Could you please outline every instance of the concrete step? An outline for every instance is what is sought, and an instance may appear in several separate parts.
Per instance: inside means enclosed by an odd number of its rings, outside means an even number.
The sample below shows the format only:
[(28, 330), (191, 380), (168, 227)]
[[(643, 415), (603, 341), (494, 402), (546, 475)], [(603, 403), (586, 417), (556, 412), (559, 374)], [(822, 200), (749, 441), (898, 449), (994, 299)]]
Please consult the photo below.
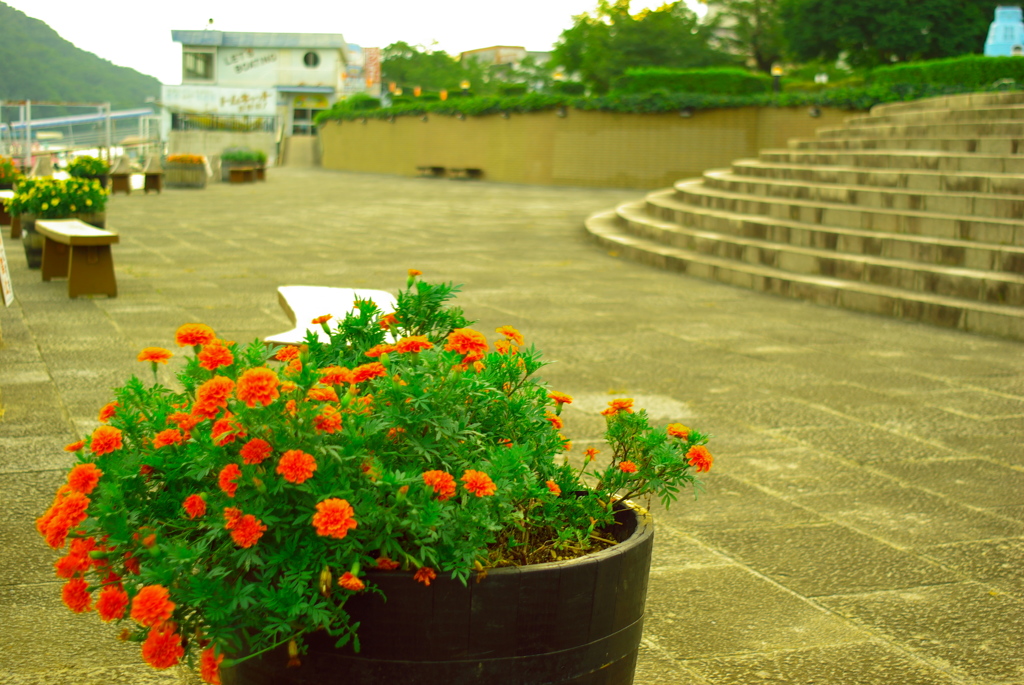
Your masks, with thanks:
[(816, 136), (823, 139), (836, 138), (911, 138), (928, 137), (947, 138), (970, 137), (1024, 137), (1024, 120), (998, 120), (996, 121), (960, 121), (933, 123), (903, 124), (887, 124), (852, 126), (825, 127), (817, 129)]
[(864, 208), (881, 208), (924, 212), (928, 213), (1010, 219), (1024, 216), (1024, 197), (1017, 195), (1000, 195), (965, 192), (931, 192), (918, 190), (824, 183), (817, 184), (738, 175), (728, 170), (715, 170), (704, 173), (705, 184), (712, 188), (734, 193), (852, 205)]
[(1015, 157), (966, 153), (948, 153), (936, 151), (889, 150), (776, 150), (760, 150), (759, 159), (766, 163), (855, 167), (865, 169), (922, 170), (951, 173), (1013, 174), (1024, 175), (1024, 156)]
[(1024, 104), (1024, 91), (1017, 90), (985, 93), (972, 93), (930, 98), (904, 102), (887, 103), (874, 106), (871, 110), (872, 114), (886, 115), (892, 113), (938, 109), (958, 109), (994, 107), (1017, 104)]
[(743, 237), (730, 233), (707, 231), (659, 218), (648, 213), (645, 200), (622, 205), (616, 209), (623, 228), (634, 235), (675, 247), (743, 262), (768, 266), (797, 274), (824, 276), (964, 299), (1004, 305), (1024, 306), (1024, 275), (945, 266), (858, 253)]
[(630, 234), (623, 229), (622, 220), (613, 209), (591, 216), (585, 223), (586, 229), (599, 243), (629, 258), (663, 268), (675, 270), (694, 276), (779, 295), (798, 298), (824, 305), (835, 306), (986, 334), (1024, 339), (1024, 309), (969, 301), (927, 293), (911, 292), (895, 288), (822, 276), (793, 273), (770, 266), (741, 262), (671, 246)]
[(692, 206), (743, 214), (749, 214), (814, 224), (970, 241), (993, 244), (1024, 247), (1024, 222), (1017, 220), (988, 218), (965, 215), (953, 215), (875, 207), (861, 207), (842, 203), (761, 196), (732, 192), (710, 187), (700, 179), (686, 179), (674, 185), (676, 199)]
[(823, 225), (749, 214), (741, 214), (695, 206), (678, 201), (674, 189), (670, 188), (650, 193), (644, 199), (647, 215), (688, 228), (789, 245), (886, 258), (894, 260), (912, 261), (938, 266), (958, 267), (981, 271), (999, 271), (1019, 276), (1024, 273), (1024, 248), (941, 238)]
[(915, 110), (882, 114), (873, 113), (846, 118), (844, 125), (853, 128), (887, 125), (910, 125), (964, 122), (1014, 121), (1024, 119), (1024, 104), (1007, 105), (967, 109), (937, 109)]
[(738, 160), (732, 163), (732, 170), (735, 175), (816, 184), (835, 184), (845, 186), (863, 186), (947, 193), (977, 193), (1020, 196), (1024, 194), (1024, 174), (1012, 175), (1005, 174), (949, 173), (902, 169), (865, 169), (852, 166), (828, 165), (809, 165), (770, 163), (759, 160)]
[(1006, 156), (1024, 153), (1024, 137), (1002, 137), (906, 138), (894, 137), (872, 138), (854, 137), (850, 138), (836, 138), (792, 139), (788, 141), (788, 148), (795, 150), (899, 150), (947, 152), (960, 154), (969, 153), (978, 153), (988, 155), (1002, 155)]

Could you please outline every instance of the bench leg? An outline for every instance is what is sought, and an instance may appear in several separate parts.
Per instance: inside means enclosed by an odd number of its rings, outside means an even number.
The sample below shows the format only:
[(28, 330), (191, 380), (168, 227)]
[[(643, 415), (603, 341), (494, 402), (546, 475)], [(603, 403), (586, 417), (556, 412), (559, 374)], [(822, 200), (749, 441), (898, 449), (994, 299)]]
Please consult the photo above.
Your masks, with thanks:
[(19, 214), (19, 216), (13, 216), (11, 219), (11, 239), (17, 239), (21, 238), (22, 232), (21, 218)]
[(42, 280), (49, 281), (55, 278), (64, 278), (68, 276), (70, 255), (69, 252), (69, 246), (45, 237), (43, 249), (41, 268)]
[(117, 296), (117, 287), (113, 264), (111, 248), (108, 244), (98, 246), (73, 246), (68, 271), (68, 291), (69, 297), (74, 298), (86, 294), (105, 294), (112, 298)]

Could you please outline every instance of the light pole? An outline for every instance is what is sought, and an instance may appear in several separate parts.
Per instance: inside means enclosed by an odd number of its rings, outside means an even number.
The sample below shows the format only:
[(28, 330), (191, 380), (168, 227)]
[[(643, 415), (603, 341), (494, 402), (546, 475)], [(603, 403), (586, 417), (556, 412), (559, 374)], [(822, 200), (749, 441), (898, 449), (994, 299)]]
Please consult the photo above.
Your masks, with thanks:
[(771, 69), (773, 80), (772, 88), (774, 93), (779, 93), (781, 90), (781, 77), (783, 73), (783, 69), (779, 64), (774, 64)]

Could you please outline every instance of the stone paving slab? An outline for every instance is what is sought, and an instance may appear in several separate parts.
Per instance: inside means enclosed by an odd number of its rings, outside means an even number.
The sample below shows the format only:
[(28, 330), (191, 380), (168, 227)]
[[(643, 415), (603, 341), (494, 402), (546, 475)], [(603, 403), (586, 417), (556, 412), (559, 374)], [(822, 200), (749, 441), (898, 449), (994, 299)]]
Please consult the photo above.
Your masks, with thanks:
[[(657, 532), (645, 630), (636, 685), (789, 683), (949, 685), (1024, 684), (1024, 344), (819, 306), (681, 276), (620, 259), (591, 243), (581, 227), (585, 216), (636, 197), (636, 192), (452, 182), (288, 168), (271, 170), (267, 183), (114, 197), (107, 223), (122, 236), (114, 251), (119, 297), (68, 299), (62, 282), (42, 283), (3, 228), (17, 301), (0, 312), (0, 502), (0, 685), (183, 682), (182, 673), (153, 671), (93, 615), (75, 616), (63, 608), (49, 565), (56, 557), (33, 532), (32, 520), (46, 508), (70, 458), (61, 447), (92, 430), (112, 388), (133, 373), (148, 373), (134, 359), (142, 346), (168, 346), (179, 324), (202, 320), (226, 339), (247, 341), (292, 327), (276, 302), (276, 286), (295, 283), (395, 290), (413, 267), (429, 278), (466, 284), (459, 303), (482, 331), (513, 324), (554, 361), (542, 374), (556, 388), (577, 398), (562, 415), (579, 451), (598, 442), (604, 424), (598, 412), (614, 397), (633, 397), (660, 422), (680, 421), (714, 434), (715, 465), (698, 502), (686, 497), (666, 512), (654, 504)], [(160, 383), (173, 383), (173, 367), (160, 369)]]

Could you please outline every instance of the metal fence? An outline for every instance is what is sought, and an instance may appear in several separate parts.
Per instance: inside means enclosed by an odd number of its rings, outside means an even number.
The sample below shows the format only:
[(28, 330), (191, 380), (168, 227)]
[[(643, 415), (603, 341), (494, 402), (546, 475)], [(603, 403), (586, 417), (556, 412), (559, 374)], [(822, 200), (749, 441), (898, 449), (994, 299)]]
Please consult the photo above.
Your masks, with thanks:
[(229, 115), (182, 113), (171, 112), (171, 129), (177, 131), (224, 131), (247, 132), (264, 132), (275, 133), (277, 125), (278, 116)]

